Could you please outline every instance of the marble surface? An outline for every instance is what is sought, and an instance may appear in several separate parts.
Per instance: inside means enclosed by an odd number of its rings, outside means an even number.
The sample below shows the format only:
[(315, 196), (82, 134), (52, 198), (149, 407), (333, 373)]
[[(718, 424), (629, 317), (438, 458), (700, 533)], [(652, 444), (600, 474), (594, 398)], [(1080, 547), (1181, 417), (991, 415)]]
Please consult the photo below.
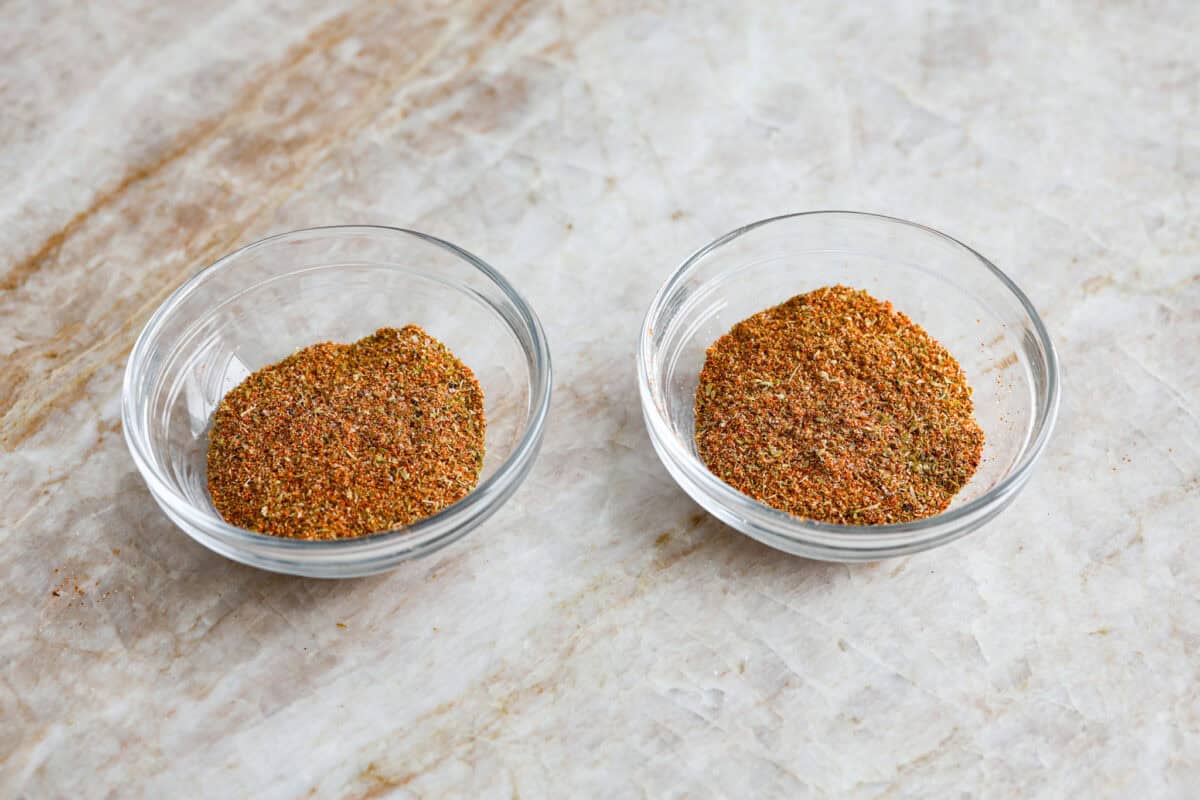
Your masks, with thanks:
[[(701, 3), (331, 3), (312, 0), (70, 3), (9, 3), (0, 35), (0, 438), (0, 795), (8, 797), (418, 797), (1191, 796), (1200, 781), (1200, 140), (1200, 6), (1190, 2), (993, 4)], [(337, 222), (398, 223), (454, 240), (500, 266), (538, 308), (556, 357), (556, 392), (543, 453), (526, 485), (484, 528), (434, 557), (370, 579), (329, 583), (267, 574), (225, 560), (185, 538), (153, 504), (124, 447), (117, 408), (124, 360), (140, 327), (169, 290), (223, 253), (271, 232)], [(1011, 508), (982, 531), (941, 550), (852, 568), (782, 556), (716, 523), (670, 482), (643, 431), (632, 368), (636, 328), (655, 288), (686, 253), (738, 224), (783, 211), (833, 207), (882, 211), (929, 223), (969, 242), (1004, 267), (1039, 305), (1064, 360), (1066, 388), (1058, 430), (1033, 480)]]

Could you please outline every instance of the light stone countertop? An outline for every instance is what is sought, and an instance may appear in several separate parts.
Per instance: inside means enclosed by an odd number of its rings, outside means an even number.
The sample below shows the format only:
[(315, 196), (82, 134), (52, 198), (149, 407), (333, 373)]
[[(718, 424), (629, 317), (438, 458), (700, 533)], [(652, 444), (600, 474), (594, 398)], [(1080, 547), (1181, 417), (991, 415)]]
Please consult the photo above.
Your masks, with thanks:
[[(1192, 797), (1200, 783), (1200, 6), (1192, 2), (991, 4), (729, 3), (331, 3), (312, 0), (70, 3), (9, 3), (0, 37), (0, 544), (0, 797), (943, 797)], [(557, 384), (543, 451), (528, 481), (499, 513), (459, 544), (385, 575), (340, 583), (284, 577), (237, 565), (191, 542), (154, 505), (124, 446), (119, 419), (121, 371), (135, 335), (167, 292), (220, 255), (271, 232), (346, 221), (406, 225), (455, 241), (499, 266), (538, 309), (554, 354)], [(703, 514), (668, 478), (644, 434), (634, 378), (635, 333), (655, 288), (688, 253), (725, 231), (766, 215), (817, 208), (867, 209), (925, 222), (968, 242), (1005, 268), (1041, 310), (1064, 364), (1065, 397), (1055, 437), (1023, 495), (988, 527), (947, 547), (909, 558), (853, 567), (787, 558)]]

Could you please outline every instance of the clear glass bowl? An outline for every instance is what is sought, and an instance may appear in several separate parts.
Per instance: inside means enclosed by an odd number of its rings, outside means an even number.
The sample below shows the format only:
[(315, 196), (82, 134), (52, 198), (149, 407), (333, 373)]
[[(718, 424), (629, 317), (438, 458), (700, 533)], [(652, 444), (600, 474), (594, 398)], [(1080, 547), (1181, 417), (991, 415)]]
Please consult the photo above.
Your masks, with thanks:
[[(530, 307), (499, 273), (476, 257), (447, 242), (417, 232), (386, 227), (348, 226), (301, 230), (264, 239), (224, 257), (177, 289), (150, 319), (133, 348), (124, 377), (122, 415), (127, 445), (155, 500), (181, 529), (205, 546), (234, 560), (276, 572), (319, 577), (352, 577), (380, 572), (448, 545), (481, 523), (508, 499), (526, 475), (540, 445), (551, 393), (551, 360), (542, 327)], [(214, 509), (206, 485), (207, 434), (217, 402), (249, 373), (310, 344), (325, 341), (352, 342), (382, 327), (397, 327), (416, 323), (448, 346), (474, 372), (484, 391), (486, 420), (485, 463), (479, 484), (464, 500), (406, 528), (346, 540), (308, 541), (268, 536), (227, 524)]]
[[(638, 368), (642, 407), (649, 436), (668, 472), (695, 501), (728, 525), (774, 548), (811, 558), (847, 562), (875, 560), (931, 549), (979, 528), (1005, 508), (1025, 484), (1050, 435), (1060, 400), (1059, 364), (1044, 325), (1023, 292), (991, 262), (967, 246), (926, 226), (880, 215), (839, 211), (823, 211), (782, 216), (757, 222), (727, 234), (689, 257), (659, 290), (648, 311), (639, 339)], [(832, 284), (845, 284), (891, 302), (949, 349), (961, 363), (974, 390), (975, 416), (987, 436), (983, 460), (973, 478), (944, 513), (911, 523), (873, 526), (848, 526), (804, 520), (766, 506), (733, 489), (710, 473), (698, 456), (694, 436), (694, 395), (707, 347), (740, 320), (798, 294)]]

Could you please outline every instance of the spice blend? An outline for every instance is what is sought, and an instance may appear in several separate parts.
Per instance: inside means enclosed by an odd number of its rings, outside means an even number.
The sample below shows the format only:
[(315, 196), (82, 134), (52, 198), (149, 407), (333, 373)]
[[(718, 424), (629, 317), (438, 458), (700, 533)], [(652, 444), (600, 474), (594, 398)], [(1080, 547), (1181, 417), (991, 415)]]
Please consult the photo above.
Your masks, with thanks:
[(385, 328), (352, 344), (317, 343), (252, 374), (224, 397), (217, 409), (209, 439), (207, 479), (214, 506), (226, 521), (264, 534), (307, 539), (338, 539), (401, 527), (433, 514), (466, 496), (477, 483), (483, 463), (485, 427), (483, 393), (471, 370), (459, 361), (446, 346), (412, 324), (401, 329)]
[(702, 460), (717, 477), (756, 500), (799, 517), (832, 523), (870, 525), (910, 521), (942, 512), (975, 472), (982, 455), (985, 434), (974, 420), (971, 390), (960, 366), (950, 353), (904, 314), (863, 291), (837, 285), (802, 294), (743, 320), (708, 348), (695, 402), (696, 440)]

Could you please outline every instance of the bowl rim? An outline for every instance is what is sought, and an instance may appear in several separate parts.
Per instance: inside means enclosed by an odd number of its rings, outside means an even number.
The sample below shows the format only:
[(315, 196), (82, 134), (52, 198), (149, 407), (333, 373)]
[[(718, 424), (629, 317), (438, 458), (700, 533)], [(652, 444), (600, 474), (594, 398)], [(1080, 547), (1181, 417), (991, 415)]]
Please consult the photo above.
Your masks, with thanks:
[[(124, 370), (121, 403), (124, 439), (138, 469), (159, 504), (164, 496), (170, 500), (171, 511), (182, 516), (185, 522), (233, 547), (244, 546), (269, 551), (283, 557), (299, 554), (345, 556), (356, 550), (369, 551), (363, 555), (389, 557), (392, 543), (410, 544), (403, 549), (406, 558), (427, 554), (458, 538), (471, 528), (454, 524), (461, 518), (464, 522), (481, 521), (510, 496), (527, 472), (540, 445), (550, 405), (553, 380), (549, 346), (540, 321), (530, 305), (499, 271), (472, 253), (439, 237), (403, 227), (368, 224), (347, 224), (310, 227), (286, 231), (256, 240), (224, 255), (186, 280), (159, 305), (137, 337)], [(509, 455), (488, 478), (477, 484), (467, 496), (440, 511), (406, 526), (354, 537), (312, 540), (263, 534), (228, 523), (213, 510), (199, 508), (160, 473), (143, 440), (139, 404), (143, 398), (134, 396), (133, 386), (146, 358), (146, 351), (183, 300), (200, 285), (240, 261), (247, 253), (290, 239), (327, 234), (412, 237), (442, 249), (470, 265), (498, 288), (513, 306), (532, 346), (521, 346), (531, 364), (530, 408), (522, 435)], [(279, 571), (292, 571), (277, 565), (262, 564), (260, 559), (247, 559), (248, 563)]]
[[(1008, 501), (1024, 483), (1049, 440), (1056, 421), (1061, 398), (1060, 362), (1043, 320), (1022, 290), (996, 265), (969, 245), (932, 227), (893, 216), (871, 212), (831, 209), (789, 213), (760, 219), (726, 233), (690, 254), (661, 285), (645, 314), (639, 336), (637, 363), (639, 392), (646, 424), (660, 457), (668, 458), (694, 481), (707, 498), (740, 519), (747, 514), (769, 534), (797, 545), (855, 552), (901, 548), (906, 552), (923, 543), (933, 543), (967, 532), (955, 530), (956, 524), (970, 521)], [(772, 223), (809, 216), (854, 217), (905, 226), (944, 240), (974, 256), (1019, 302), (1029, 318), (1046, 360), (1047, 387), (1044, 395), (1035, 395), (1035, 410), (1041, 412), (1042, 422), (1032, 441), (1024, 447), (1019, 461), (987, 492), (964, 505), (932, 516), (904, 523), (859, 526), (830, 523), (796, 517), (755, 500), (718, 479), (697, 456), (681, 444), (656, 400), (658, 394), (649, 370), (654, 360), (653, 326), (667, 299), (705, 256), (733, 240)], [(754, 532), (742, 530), (758, 539)]]

